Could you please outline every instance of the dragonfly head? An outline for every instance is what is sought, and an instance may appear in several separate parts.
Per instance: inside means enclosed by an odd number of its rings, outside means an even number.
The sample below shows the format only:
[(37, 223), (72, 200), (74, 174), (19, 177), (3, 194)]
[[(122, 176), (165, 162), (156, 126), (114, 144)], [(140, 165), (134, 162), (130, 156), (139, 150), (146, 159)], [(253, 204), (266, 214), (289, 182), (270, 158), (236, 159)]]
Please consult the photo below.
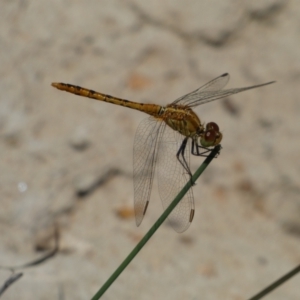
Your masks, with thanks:
[(222, 138), (222, 134), (219, 130), (219, 126), (215, 123), (214, 122), (210, 122), (206, 124), (206, 127), (202, 134), (201, 133), (200, 144), (204, 147), (210, 147), (218, 145), (221, 142)]

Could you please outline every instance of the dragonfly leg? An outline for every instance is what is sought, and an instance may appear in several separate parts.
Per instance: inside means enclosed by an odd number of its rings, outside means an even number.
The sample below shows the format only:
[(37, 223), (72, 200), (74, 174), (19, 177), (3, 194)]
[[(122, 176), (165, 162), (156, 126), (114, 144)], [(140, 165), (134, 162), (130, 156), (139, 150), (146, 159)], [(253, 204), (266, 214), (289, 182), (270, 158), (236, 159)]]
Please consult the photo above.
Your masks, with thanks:
[(212, 149), (205, 147), (202, 146), (197, 144), (195, 140), (192, 140), (192, 146), (191, 153), (196, 156), (208, 157), (210, 153), (213, 149)]
[(183, 141), (176, 155), (177, 158), (180, 163), (186, 171), (190, 177), (193, 185), (195, 184), (192, 180), (192, 174), (188, 164), (185, 158), (185, 156), (184, 154), (188, 140), (188, 137), (186, 137)]

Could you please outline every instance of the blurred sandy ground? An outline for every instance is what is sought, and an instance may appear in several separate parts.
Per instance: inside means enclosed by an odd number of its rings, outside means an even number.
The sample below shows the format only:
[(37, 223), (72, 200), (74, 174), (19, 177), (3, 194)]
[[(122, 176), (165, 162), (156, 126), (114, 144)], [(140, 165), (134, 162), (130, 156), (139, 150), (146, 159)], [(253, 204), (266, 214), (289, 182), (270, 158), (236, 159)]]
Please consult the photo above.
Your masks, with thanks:
[[(25, 271), (25, 276), (5, 293), (1, 299), (89, 299), (106, 280), (163, 211), (155, 185), (153, 189), (152, 201), (141, 227), (136, 228), (133, 215), (132, 162), (132, 148), (135, 131), (139, 123), (145, 116), (139, 112), (74, 96), (54, 89), (49, 85), (54, 81), (73, 83), (123, 98), (144, 102), (166, 104), (225, 72), (231, 73), (230, 87), (242, 87), (276, 80), (277, 84), (246, 92), (196, 109), (203, 122), (216, 121), (224, 134), (222, 154), (210, 166), (194, 188), (196, 215), (191, 227), (184, 234), (178, 234), (166, 223), (106, 293), (104, 299), (246, 299), (300, 263), (300, 154), (299, 150), (300, 114), (299, 88), (300, 78), (300, 7), (298, 1), (271, 0), (267, 1), (208, 0), (204, 1), (126, 1), (122, 0), (88, 1), (18, 1), (2, 0), (0, 12), (0, 151), (1, 155), (0, 190), (1, 201), (0, 218), (0, 265), (21, 264), (43, 255), (38, 249), (51, 249), (53, 224), (57, 222), (61, 235), (61, 253), (42, 265)], [(271, 295), (269, 299), (300, 299), (300, 279), (299, 275)], [(9, 272), (1, 270), (0, 275), (1, 285), (8, 276)], [(192, 164), (193, 171), (203, 160), (194, 157)]]

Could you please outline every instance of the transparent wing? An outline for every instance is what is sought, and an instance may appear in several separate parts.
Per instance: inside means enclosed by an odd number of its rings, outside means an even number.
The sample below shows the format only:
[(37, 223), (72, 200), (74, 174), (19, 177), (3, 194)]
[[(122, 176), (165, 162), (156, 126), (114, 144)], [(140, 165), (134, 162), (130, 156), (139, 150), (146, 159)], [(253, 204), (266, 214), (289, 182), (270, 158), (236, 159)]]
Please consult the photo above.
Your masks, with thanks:
[(193, 91), (175, 100), (172, 104), (177, 104), (186, 105), (186, 102), (198, 95), (209, 93), (221, 90), (222, 89), (226, 86), (229, 81), (230, 77), (228, 73), (226, 73), (210, 81), (204, 85)]
[(262, 84), (241, 88), (236, 88), (232, 89), (222, 90), (222, 88), (226, 85), (229, 80), (229, 74), (226, 73), (215, 79), (211, 81), (205, 85), (194, 91), (174, 101), (172, 104), (176, 104), (185, 105), (190, 107), (194, 107), (202, 104), (220, 99), (235, 94), (248, 90), (260, 87), (274, 83), (274, 81)]
[[(159, 142), (158, 149), (157, 171), (158, 175), (158, 184), (159, 192), (164, 209), (166, 209), (186, 183), (190, 180), (190, 176), (186, 172), (178, 160), (176, 156), (184, 137), (177, 132), (166, 126), (162, 137)], [(192, 190), (191, 188), (184, 197), (174, 209), (168, 218), (173, 228), (178, 232), (183, 232), (190, 226), (194, 213), (194, 200)], [(189, 142), (185, 150), (185, 157), (189, 165), (190, 151)]]
[(146, 212), (149, 203), (151, 192), (155, 167), (157, 152), (158, 141), (161, 136), (160, 132), (164, 130), (165, 124), (151, 117), (142, 121), (138, 127), (134, 140), (133, 157), (133, 171), (134, 193), (134, 203), (136, 222), (137, 226), (140, 225)]

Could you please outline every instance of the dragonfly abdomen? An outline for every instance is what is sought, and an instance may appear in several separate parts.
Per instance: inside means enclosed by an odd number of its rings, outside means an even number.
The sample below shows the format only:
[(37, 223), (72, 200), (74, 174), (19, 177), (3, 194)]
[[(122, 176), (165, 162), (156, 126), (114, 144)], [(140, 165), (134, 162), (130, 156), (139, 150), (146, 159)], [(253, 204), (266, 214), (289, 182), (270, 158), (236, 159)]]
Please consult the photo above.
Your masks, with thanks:
[(93, 90), (70, 84), (62, 83), (52, 83), (52, 86), (56, 87), (57, 89), (72, 93), (73, 94), (90, 98), (101, 101), (110, 103), (121, 106), (126, 107), (144, 112), (155, 117), (159, 117), (164, 109), (163, 107), (155, 104), (149, 104), (139, 103), (119, 98), (109, 95), (100, 93)]

